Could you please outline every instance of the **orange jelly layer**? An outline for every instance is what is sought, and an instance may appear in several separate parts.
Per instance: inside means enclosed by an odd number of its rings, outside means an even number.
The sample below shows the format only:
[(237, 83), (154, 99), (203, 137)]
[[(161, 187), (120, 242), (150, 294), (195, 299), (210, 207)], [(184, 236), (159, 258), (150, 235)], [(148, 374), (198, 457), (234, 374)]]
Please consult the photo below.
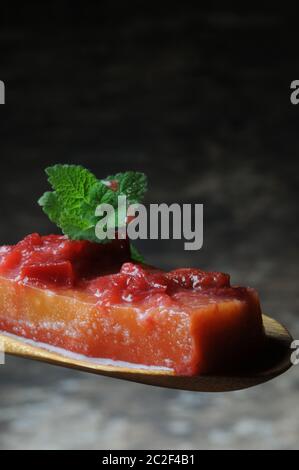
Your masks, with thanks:
[(131, 262), (128, 241), (118, 240), (106, 245), (69, 240), (65, 237), (53, 235), (42, 237), (37, 234), (32, 234), (14, 246), (5, 246), (0, 249), (0, 330), (58, 347), (93, 358), (102, 358), (173, 369), (177, 374), (190, 375), (227, 371), (239, 368), (253, 357), (263, 343), (264, 335), (259, 299), (255, 291), (247, 288), (231, 287), (228, 275), (216, 272), (210, 273), (195, 269), (177, 269), (169, 273)]

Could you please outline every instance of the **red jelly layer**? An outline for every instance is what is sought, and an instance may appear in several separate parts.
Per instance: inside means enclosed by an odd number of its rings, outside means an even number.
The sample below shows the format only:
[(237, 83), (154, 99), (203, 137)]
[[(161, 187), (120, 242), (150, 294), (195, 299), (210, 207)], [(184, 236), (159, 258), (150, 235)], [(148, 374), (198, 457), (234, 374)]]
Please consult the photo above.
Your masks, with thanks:
[(43, 237), (33, 233), (14, 246), (8, 246), (0, 248), (0, 329), (18, 335), (92, 357), (107, 358), (152, 366), (172, 368), (179, 374), (188, 375), (229, 370), (239, 367), (257, 352), (263, 341), (264, 335), (258, 294), (251, 289), (230, 286), (230, 280), (227, 274), (216, 272), (209, 273), (196, 269), (179, 269), (167, 272), (133, 263), (130, 259), (130, 252), (128, 240), (116, 240), (108, 244), (97, 244), (84, 241), (71, 241), (63, 236), (52, 235)]

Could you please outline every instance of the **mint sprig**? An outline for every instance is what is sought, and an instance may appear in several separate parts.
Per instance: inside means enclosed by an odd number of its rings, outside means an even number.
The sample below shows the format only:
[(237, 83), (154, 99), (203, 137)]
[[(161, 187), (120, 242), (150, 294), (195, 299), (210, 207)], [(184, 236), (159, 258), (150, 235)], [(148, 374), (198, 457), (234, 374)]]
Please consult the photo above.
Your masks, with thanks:
[(137, 203), (141, 202), (147, 190), (147, 178), (145, 174), (140, 172), (130, 171), (122, 173), (118, 173), (115, 175), (107, 177), (107, 181), (117, 181), (119, 186), (118, 190), (119, 194), (125, 194), (130, 203), (130, 204)]
[[(117, 210), (118, 196), (122, 195), (127, 197), (127, 203), (130, 204), (141, 202), (147, 189), (147, 177), (142, 173), (133, 171), (129, 171), (110, 176), (102, 180), (97, 179), (90, 171), (79, 165), (56, 164), (56, 165), (49, 167), (45, 170), (48, 176), (48, 180), (54, 191), (45, 192), (38, 202), (50, 220), (58, 226), (66, 236), (74, 240), (87, 240), (100, 243), (109, 242), (110, 239), (100, 240), (96, 237), (95, 230), (99, 217), (95, 216), (95, 212), (98, 205), (105, 203), (113, 206), (116, 214), (115, 220), (117, 225), (118, 217)], [(141, 262), (141, 258), (135, 248), (131, 248), (132, 258)], [(109, 231), (109, 225), (105, 229)]]

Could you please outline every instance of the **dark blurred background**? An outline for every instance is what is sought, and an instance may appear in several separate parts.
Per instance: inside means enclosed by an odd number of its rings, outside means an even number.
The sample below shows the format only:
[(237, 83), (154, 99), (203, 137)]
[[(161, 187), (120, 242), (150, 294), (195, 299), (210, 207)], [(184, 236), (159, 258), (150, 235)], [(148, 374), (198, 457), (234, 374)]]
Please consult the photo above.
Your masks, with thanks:
[[(81, 163), (102, 177), (117, 171), (134, 169), (146, 172), (151, 183), (146, 202), (196, 202), (204, 204), (204, 248), (196, 253), (183, 251), (183, 242), (142, 241), (139, 245), (151, 263), (167, 267), (190, 265), (231, 272), (233, 282), (258, 288), (265, 311), (286, 324), (295, 337), (299, 338), (298, 253), (299, 108), (290, 103), (290, 82), (298, 78), (297, 19), (293, 11), (270, 8), (192, 7), (186, 4), (166, 6), (131, 2), (81, 3), (54, 1), (46, 5), (29, 1), (21, 5), (1, 5), (0, 28), (0, 79), (6, 83), (6, 104), (0, 107), (0, 160), (1, 170), (0, 243), (14, 243), (32, 230), (47, 233), (55, 230), (36, 204), (37, 199), (47, 188), (44, 167), (57, 162)], [(0, 447), (4, 449), (61, 449), (212, 448), (298, 448), (299, 418), (298, 396), (299, 380), (297, 367), (272, 382), (247, 391), (216, 395), (165, 390), (103, 378), (7, 357), (7, 364), (0, 367)]]

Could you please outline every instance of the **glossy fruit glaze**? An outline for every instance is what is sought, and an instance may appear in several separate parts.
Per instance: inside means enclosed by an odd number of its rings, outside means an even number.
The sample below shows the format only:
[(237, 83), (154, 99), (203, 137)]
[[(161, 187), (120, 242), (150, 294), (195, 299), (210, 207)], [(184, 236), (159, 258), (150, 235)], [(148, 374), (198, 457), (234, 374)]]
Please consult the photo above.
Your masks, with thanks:
[(218, 272), (207, 272), (197, 269), (178, 269), (166, 272), (132, 262), (128, 240), (116, 240), (108, 244), (97, 244), (84, 241), (71, 241), (64, 236), (31, 234), (14, 246), (4, 246), (0, 248), (0, 329), (12, 333), (93, 357), (108, 358), (147, 365), (172, 368), (178, 373), (186, 375), (233, 368), (259, 348), (263, 335), (262, 321), (258, 296), (251, 288), (231, 287), (229, 275)]
[(127, 240), (115, 240), (107, 244), (99, 244), (86, 241), (71, 241), (66, 236), (55, 235), (41, 236), (34, 232), (14, 246), (4, 246), (0, 248), (0, 274), (25, 284), (50, 289), (73, 288), (86, 291), (94, 295), (99, 303), (105, 304), (118, 303), (137, 303), (143, 301), (147, 298), (158, 294), (165, 299), (174, 297), (180, 292), (191, 291), (214, 296), (221, 295), (241, 297), (244, 293), (243, 288), (231, 288), (229, 275), (219, 272), (206, 272), (199, 269), (187, 268), (178, 269), (167, 272), (131, 262), (129, 244)]
[(115, 240), (108, 244), (99, 244), (86, 241), (71, 241), (66, 236), (56, 235), (40, 236), (37, 232), (27, 236), (14, 246), (1, 246), (0, 251), (0, 273), (10, 278), (27, 284), (36, 285), (46, 288), (62, 288), (79, 286), (81, 282), (116, 269), (124, 262), (130, 258), (129, 243), (125, 240)]

